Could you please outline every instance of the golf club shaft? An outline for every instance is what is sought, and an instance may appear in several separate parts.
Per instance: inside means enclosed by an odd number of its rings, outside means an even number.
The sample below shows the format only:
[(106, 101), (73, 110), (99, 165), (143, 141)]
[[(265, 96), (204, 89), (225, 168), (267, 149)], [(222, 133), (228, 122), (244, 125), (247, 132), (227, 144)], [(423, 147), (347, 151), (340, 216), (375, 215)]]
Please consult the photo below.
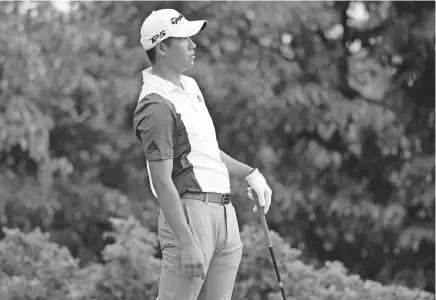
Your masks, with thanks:
[(260, 219), (262, 224), (265, 236), (269, 250), (273, 263), (273, 264), (279, 285), (283, 299), (286, 300), (286, 297), (284, 291), (284, 287), (278, 268), (275, 256), (273, 249), (273, 244), (271, 239), (269, 230), (264, 211), (264, 208), (260, 205), (258, 197), (255, 191), (253, 190), (252, 189), (252, 194), (254, 198), (257, 209), (260, 215)]

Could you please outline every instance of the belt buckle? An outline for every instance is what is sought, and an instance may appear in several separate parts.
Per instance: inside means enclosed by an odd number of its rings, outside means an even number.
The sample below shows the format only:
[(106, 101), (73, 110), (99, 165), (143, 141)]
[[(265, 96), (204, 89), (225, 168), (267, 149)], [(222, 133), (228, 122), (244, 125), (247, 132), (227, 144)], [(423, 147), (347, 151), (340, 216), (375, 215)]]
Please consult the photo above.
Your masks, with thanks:
[(224, 204), (227, 199), (227, 203), (225, 204), (230, 203), (231, 195), (232, 194), (223, 194), (222, 197), (221, 201), (221, 205), (225, 205)]

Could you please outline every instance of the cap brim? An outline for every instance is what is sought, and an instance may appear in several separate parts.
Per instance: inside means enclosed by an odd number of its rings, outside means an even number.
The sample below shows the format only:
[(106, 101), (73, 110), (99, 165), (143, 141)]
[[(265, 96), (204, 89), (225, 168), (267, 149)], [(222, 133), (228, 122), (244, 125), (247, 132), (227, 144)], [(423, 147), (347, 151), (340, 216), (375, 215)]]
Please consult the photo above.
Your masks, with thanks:
[(173, 31), (170, 36), (177, 37), (190, 37), (194, 35), (195, 35), (207, 27), (207, 20), (198, 20), (196, 21), (191, 21), (185, 22), (179, 26), (178, 25), (177, 32)]

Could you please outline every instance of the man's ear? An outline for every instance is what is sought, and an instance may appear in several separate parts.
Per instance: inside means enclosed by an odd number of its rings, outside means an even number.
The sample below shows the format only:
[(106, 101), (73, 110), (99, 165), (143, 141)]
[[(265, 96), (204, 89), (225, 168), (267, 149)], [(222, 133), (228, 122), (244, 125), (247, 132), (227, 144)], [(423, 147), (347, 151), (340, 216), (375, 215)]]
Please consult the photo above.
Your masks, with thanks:
[(160, 42), (162, 43), (157, 44), (156, 47), (156, 53), (157, 51), (160, 55), (164, 55), (166, 52), (166, 48), (164, 44), (165, 43)]

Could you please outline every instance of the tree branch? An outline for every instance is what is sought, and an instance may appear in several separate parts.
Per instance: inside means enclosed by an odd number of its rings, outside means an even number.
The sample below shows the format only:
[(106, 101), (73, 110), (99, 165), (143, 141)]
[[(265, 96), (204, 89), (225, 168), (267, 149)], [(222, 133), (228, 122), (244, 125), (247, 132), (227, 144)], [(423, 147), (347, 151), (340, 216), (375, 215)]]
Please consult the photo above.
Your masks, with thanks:
[(336, 151), (342, 154), (342, 155), (349, 154), (348, 146), (344, 143), (339, 133), (339, 131), (335, 131), (330, 139), (327, 140), (321, 137), (317, 131), (302, 130), (297, 136), (299, 138), (306, 138), (314, 141), (325, 148), (326, 149), (330, 151)]
[(340, 83), (338, 88), (340, 92), (344, 94), (346, 98), (353, 99), (358, 96), (358, 93), (350, 87), (348, 82), (349, 66), (348, 62), (349, 52), (347, 44), (349, 39), (349, 35), (350, 29), (348, 25), (348, 18), (347, 11), (350, 5), (350, 1), (346, 1), (338, 3), (340, 16), (341, 24), (343, 30), (343, 35), (341, 41), (341, 55), (339, 59), (338, 65), (339, 71), (339, 77)]

